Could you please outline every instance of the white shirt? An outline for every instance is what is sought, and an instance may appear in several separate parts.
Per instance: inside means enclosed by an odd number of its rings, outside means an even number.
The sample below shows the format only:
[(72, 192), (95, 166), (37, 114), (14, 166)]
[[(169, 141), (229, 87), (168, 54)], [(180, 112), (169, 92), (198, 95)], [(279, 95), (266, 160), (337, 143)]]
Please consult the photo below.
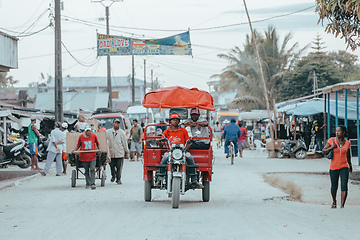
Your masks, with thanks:
[[(56, 148), (53, 144), (53, 142), (57, 143), (58, 142), (65, 142), (65, 138), (64, 133), (58, 128), (56, 128), (51, 131), (50, 141), (48, 146), (47, 151), (50, 151), (54, 153), (59, 153), (56, 149)], [(63, 144), (56, 145), (60, 151), (61, 154), (63, 149)]]

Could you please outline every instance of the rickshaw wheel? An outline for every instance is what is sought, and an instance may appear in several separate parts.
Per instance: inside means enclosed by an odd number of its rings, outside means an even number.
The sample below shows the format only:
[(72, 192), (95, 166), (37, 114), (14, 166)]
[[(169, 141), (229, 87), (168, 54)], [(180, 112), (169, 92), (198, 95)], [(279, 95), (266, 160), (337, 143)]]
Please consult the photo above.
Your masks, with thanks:
[(144, 198), (146, 202), (150, 202), (151, 200), (151, 181), (147, 180), (144, 183)]
[(177, 208), (179, 207), (180, 193), (180, 180), (182, 180), (178, 177), (174, 177), (172, 183), (172, 208)]
[(210, 198), (210, 182), (208, 181), (203, 181), (203, 184), (204, 188), (202, 190), (202, 198), (204, 202), (209, 202)]
[(105, 170), (100, 171), (102, 172), (101, 177), (101, 187), (104, 187), (105, 185), (106, 175)]
[(76, 185), (76, 170), (72, 170), (71, 186), (71, 187), (75, 187)]

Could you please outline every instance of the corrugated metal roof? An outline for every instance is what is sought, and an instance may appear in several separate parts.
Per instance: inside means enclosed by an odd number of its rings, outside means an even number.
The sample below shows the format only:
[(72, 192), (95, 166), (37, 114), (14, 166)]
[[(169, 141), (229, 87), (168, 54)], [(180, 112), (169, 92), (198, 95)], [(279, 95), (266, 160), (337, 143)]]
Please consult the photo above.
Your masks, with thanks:
[[(107, 87), (107, 77), (63, 77), (62, 82), (63, 80), (63, 88), (79, 88), (84, 87), (82, 88), (97, 87)], [(131, 78), (127, 77), (111, 77), (112, 81), (111, 80), (112, 86), (113, 87), (125, 87), (130, 86)], [(135, 78), (135, 86), (143, 86), (144, 82), (142, 80)], [(50, 82), (47, 86), (50, 88), (54, 88), (54, 78), (50, 78)], [(148, 86), (151, 84), (147, 82)]]
[[(81, 93), (83, 92), (63, 92), (63, 111), (74, 111), (80, 109), (94, 111), (98, 108), (106, 108), (108, 104), (108, 93), (106, 92), (99, 93), (91, 92)], [(35, 104), (35, 108), (44, 111), (44, 110), (51, 111), (55, 111), (55, 97), (53, 93), (38, 93)]]

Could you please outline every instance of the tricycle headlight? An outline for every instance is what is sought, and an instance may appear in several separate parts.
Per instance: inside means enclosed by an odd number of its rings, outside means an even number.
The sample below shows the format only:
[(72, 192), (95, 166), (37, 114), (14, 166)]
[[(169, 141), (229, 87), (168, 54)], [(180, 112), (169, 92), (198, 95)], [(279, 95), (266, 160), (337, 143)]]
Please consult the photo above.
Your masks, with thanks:
[(182, 157), (182, 151), (179, 149), (174, 149), (172, 152), (172, 157), (177, 160), (181, 159)]

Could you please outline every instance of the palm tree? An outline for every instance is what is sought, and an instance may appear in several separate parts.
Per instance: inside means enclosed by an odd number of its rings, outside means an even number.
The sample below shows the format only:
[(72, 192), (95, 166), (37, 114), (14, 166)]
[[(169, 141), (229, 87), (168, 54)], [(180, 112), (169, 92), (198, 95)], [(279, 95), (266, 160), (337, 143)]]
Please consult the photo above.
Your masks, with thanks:
[[(220, 78), (220, 87), (221, 91), (227, 91), (230, 89), (236, 89), (237, 93), (236, 98), (232, 101), (231, 105), (246, 111), (253, 109), (266, 109), (265, 97), (263, 93), (263, 87), (261, 81), (259, 69), (255, 57), (254, 51), (252, 45), (252, 38), (247, 34), (243, 51), (237, 46), (227, 54), (218, 54), (219, 58), (227, 60), (229, 64), (221, 74), (212, 76)], [(296, 52), (298, 46), (297, 42), (288, 49), (287, 46), (292, 37), (291, 33), (287, 33), (280, 45), (280, 40), (275, 28), (270, 25), (263, 36), (255, 31), (255, 33), (258, 49), (262, 64), (262, 68), (268, 91), (270, 104), (278, 97), (278, 90), (283, 78), (287, 71), (293, 69), (295, 63), (298, 59), (300, 55), (308, 46), (307, 46)]]

